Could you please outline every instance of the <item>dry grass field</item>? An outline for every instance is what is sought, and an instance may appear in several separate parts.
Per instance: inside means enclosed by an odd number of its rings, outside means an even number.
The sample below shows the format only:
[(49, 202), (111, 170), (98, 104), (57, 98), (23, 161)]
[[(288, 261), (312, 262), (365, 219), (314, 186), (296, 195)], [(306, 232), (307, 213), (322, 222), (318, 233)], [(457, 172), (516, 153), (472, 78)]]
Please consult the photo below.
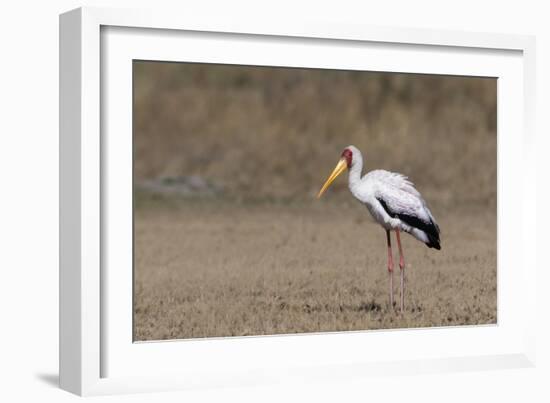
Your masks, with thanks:
[[(135, 200), (134, 339), (145, 340), (482, 324), (496, 323), (496, 83), (495, 79), (354, 72), (134, 62), (134, 158)], [(388, 305), (388, 280), (384, 231), (370, 219), (367, 209), (354, 200), (347, 189), (347, 178), (340, 178), (320, 201), (314, 197), (347, 144), (354, 144), (364, 151), (366, 170), (380, 168), (404, 173), (410, 177), (427, 200), (442, 230), (442, 251), (431, 250), (408, 235), (402, 236), (406, 262), (406, 311)], [(160, 185), (182, 177), (194, 184), (186, 194), (156, 192)], [(395, 295), (398, 301), (399, 267), (394, 272)]]
[[(473, 206), (465, 206), (458, 210), (441, 211), (441, 225), (444, 230), (442, 251), (429, 249), (408, 235), (402, 236), (406, 262), (406, 309), (403, 315), (389, 304), (384, 231), (371, 222), (366, 209), (358, 203), (346, 205), (317, 202), (291, 206), (267, 204), (248, 205), (212, 202), (197, 202), (180, 205), (160, 203), (136, 210), (136, 230), (135, 338), (139, 340), (356, 330), (496, 323), (496, 218)], [(398, 296), (399, 268), (394, 273), (395, 292)]]

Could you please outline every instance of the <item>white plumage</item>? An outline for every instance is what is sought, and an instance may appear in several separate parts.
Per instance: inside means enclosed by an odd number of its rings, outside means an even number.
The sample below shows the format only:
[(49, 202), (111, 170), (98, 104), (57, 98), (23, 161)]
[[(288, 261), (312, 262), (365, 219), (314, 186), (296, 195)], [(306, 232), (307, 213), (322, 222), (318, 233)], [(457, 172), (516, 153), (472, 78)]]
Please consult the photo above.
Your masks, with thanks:
[(401, 312), (404, 308), (404, 272), (405, 264), (399, 235), (400, 231), (408, 233), (431, 248), (440, 249), (440, 229), (426, 202), (415, 188), (412, 182), (404, 175), (383, 170), (374, 170), (361, 177), (363, 162), (362, 153), (355, 147), (350, 144), (343, 152), (340, 160), (320, 191), (318, 197), (320, 197), (328, 187), (345, 169), (349, 169), (349, 188), (354, 197), (366, 206), (373, 218), (378, 223), (386, 230), (388, 251), (388, 269), (390, 276), (390, 304), (393, 305), (393, 259), (391, 249), (390, 231), (395, 231), (399, 248), (400, 258), (399, 264), (401, 273)]
[(361, 153), (355, 146), (349, 146), (345, 149), (351, 151), (352, 155), (351, 163), (349, 167), (349, 188), (355, 198), (364, 203), (375, 220), (387, 230), (394, 230), (398, 229), (412, 235), (417, 239), (431, 247), (440, 248), (439, 241), (440, 230), (425, 201), (409, 179), (402, 174), (381, 170), (374, 170), (361, 177), (363, 162)]

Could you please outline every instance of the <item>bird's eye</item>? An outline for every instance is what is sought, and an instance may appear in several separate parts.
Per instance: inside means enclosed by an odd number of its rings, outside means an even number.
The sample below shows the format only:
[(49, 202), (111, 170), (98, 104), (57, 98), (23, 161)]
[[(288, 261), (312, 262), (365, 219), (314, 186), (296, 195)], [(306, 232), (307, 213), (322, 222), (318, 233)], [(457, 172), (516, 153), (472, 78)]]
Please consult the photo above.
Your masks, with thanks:
[(349, 169), (350, 165), (351, 167), (353, 153), (352, 152), (351, 150), (347, 149), (345, 149), (342, 154), (342, 158), (345, 158)]

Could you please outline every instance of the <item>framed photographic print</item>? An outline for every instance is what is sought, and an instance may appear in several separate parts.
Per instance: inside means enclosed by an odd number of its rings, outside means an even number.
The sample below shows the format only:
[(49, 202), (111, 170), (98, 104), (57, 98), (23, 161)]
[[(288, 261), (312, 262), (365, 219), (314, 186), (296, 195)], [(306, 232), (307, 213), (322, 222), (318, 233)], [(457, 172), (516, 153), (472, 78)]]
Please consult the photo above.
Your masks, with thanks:
[(64, 13), (60, 19), (60, 138), (61, 261), (60, 268), (60, 380), (62, 388), (83, 395), (242, 385), (387, 373), (414, 373), (532, 366), (534, 353), (532, 308), (534, 304), (534, 253), (528, 253), (528, 236), (535, 223), (524, 219), (536, 185), (527, 179), (534, 168), (529, 156), (532, 150), (533, 38), (524, 36), (348, 26), (323, 23), (291, 24), (238, 20), (223, 23), (159, 13), (87, 8)]

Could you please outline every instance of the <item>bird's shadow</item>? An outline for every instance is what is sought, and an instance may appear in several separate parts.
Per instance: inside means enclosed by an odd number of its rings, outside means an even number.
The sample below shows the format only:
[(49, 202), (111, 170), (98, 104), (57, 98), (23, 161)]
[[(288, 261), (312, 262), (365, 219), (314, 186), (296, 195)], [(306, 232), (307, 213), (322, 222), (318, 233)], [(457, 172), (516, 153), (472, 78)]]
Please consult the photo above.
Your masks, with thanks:
[(37, 373), (39, 374), (35, 374), (36, 378), (40, 380), (44, 383), (50, 386), (55, 387), (59, 387), (59, 376), (58, 374), (50, 373)]

